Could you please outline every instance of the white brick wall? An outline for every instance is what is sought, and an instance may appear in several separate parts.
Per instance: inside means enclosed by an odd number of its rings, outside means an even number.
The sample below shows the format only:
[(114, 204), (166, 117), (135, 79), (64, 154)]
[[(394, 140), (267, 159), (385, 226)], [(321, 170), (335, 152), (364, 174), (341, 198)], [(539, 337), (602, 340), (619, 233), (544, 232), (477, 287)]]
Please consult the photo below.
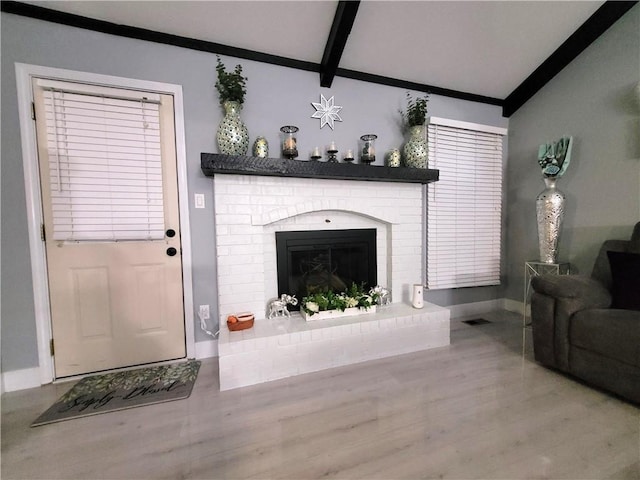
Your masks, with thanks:
[[(449, 310), (427, 303), (422, 311), (409, 307), (412, 285), (423, 279), (423, 187), (418, 184), (305, 179), (235, 175), (215, 175), (214, 182), (219, 304), (221, 331), (219, 342), (219, 363), (220, 387), (224, 390), (358, 362), (442, 346), (449, 344)], [(265, 319), (266, 304), (277, 295), (276, 249), (275, 231), (333, 230), (351, 228), (376, 228), (378, 284), (390, 288), (393, 303), (374, 314), (306, 323), (297, 312), (290, 318)], [(225, 319), (231, 312), (252, 311), (256, 317), (254, 328), (239, 332), (228, 332)]]
[(277, 296), (275, 232), (291, 230), (322, 230), (356, 228), (377, 228), (378, 283), (390, 288), (393, 302), (408, 302), (412, 284), (421, 282), (423, 272), (422, 185), (416, 184), (289, 178), (236, 175), (215, 175), (214, 180), (216, 236), (218, 271), (219, 310), (221, 325), (229, 313), (251, 310), (256, 316), (256, 321), (264, 320), (267, 302)]

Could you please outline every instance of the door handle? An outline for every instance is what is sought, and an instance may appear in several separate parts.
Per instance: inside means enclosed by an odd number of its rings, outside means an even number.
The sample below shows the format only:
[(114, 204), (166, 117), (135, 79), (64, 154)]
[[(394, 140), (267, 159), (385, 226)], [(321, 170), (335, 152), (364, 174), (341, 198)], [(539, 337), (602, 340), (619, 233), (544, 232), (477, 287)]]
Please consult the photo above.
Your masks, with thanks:
[(168, 256), (174, 256), (178, 253), (177, 252), (176, 248), (172, 247), (168, 247), (170, 248), (167, 248), (166, 252)]

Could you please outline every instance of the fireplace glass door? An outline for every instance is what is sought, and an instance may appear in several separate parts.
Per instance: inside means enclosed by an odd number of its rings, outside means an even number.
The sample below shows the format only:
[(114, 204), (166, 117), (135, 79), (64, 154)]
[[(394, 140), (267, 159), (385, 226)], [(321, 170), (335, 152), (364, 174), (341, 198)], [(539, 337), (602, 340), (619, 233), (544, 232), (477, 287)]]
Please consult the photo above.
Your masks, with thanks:
[(350, 229), (344, 230), (281, 232), (276, 232), (278, 287), (278, 295), (285, 294), (295, 295), (299, 301), (305, 296), (313, 293), (331, 291), (338, 293), (344, 291), (354, 283), (370, 288), (376, 285), (377, 268), (376, 261), (376, 229)]

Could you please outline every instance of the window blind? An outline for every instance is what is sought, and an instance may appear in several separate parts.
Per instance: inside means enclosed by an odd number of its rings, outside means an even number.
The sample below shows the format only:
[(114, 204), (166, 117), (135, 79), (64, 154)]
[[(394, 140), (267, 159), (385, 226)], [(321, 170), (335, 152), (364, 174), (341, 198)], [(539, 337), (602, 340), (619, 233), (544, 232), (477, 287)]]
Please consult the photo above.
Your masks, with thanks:
[(439, 169), (439, 181), (429, 185), (427, 201), (427, 288), (440, 289), (500, 284), (502, 185), (502, 148), (504, 129), (431, 118), (428, 126), (429, 168)]
[(46, 81), (39, 84), (43, 88), (46, 117), (54, 240), (79, 241), (151, 240), (164, 238), (163, 190), (159, 114), (159, 104), (155, 97), (142, 96), (143, 92), (136, 92)]

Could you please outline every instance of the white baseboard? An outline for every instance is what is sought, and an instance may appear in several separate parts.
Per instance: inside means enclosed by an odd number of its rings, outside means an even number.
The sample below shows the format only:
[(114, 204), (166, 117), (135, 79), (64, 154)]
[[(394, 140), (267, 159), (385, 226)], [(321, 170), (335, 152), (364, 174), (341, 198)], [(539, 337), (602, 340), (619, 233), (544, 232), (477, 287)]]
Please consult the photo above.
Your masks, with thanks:
[[(32, 388), (40, 387), (42, 385), (39, 366), (32, 368), (4, 372), (0, 376), (0, 393), (10, 392)], [(196, 359), (202, 359), (218, 356), (218, 340), (198, 342), (195, 345)]]
[[(522, 314), (524, 305), (523, 301), (519, 301), (511, 299), (503, 299), (504, 303), (503, 308), (508, 311), (520, 314)], [(527, 305), (527, 314), (530, 315), (530, 305)]]
[(450, 315), (452, 319), (465, 317), (468, 316), (479, 315), (504, 308), (504, 299), (495, 299), (486, 301), (446, 306), (446, 308), (450, 310)]
[(214, 357), (219, 357), (218, 348), (218, 340), (208, 340), (195, 343), (195, 347), (196, 359), (202, 359)]
[[(497, 299), (493, 300), (448, 306), (446, 308), (450, 310), (450, 318), (454, 319), (468, 316), (479, 315), (492, 311), (502, 309), (517, 313), (522, 313), (523, 303), (515, 300), (507, 299)], [(2, 393), (38, 387), (41, 386), (40, 369), (37, 367), (32, 368), (10, 371), (2, 373), (0, 377), (0, 389)], [(217, 340), (208, 340), (195, 343), (195, 353), (196, 359), (205, 359), (219, 356)]]
[[(38, 366), (33, 368), (23, 369), (5, 372), (0, 375), (0, 394), (10, 392), (32, 388), (40, 387), (41, 383), (40, 370)], [(218, 356), (218, 340), (212, 340), (195, 343), (195, 353), (197, 359), (209, 358)]]
[(39, 366), (32, 368), (10, 371), (2, 373), (2, 377), (1, 381), (2, 385), (2, 392), (9, 392), (32, 388), (39, 387), (41, 386), (41, 379)]

